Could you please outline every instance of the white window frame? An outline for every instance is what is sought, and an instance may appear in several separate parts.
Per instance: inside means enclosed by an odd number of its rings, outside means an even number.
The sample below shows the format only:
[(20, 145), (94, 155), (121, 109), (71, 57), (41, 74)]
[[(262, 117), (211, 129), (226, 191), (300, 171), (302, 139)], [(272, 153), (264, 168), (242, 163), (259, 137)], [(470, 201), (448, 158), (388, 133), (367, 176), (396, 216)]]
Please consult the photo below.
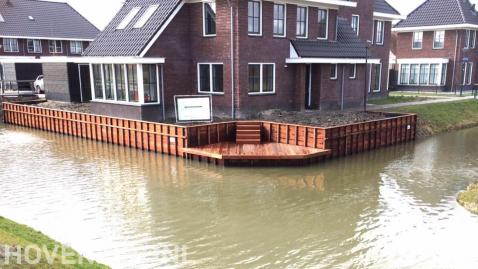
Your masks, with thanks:
[(308, 32), (309, 26), (309, 7), (307, 6), (297, 5), (296, 15), (297, 13), (298, 8), (305, 8), (305, 36), (301, 36), (297, 35), (297, 19), (299, 18), (296, 18), (296, 23), (295, 21), (296, 27), (296, 38), (299, 39), (308, 39), (309, 30)]
[[(376, 93), (381, 92), (381, 88), (383, 67), (382, 63), (377, 63), (379, 64), (372, 64), (370, 65), (373, 69), (374, 65), (380, 65), (379, 81), (379, 85), (378, 90), (375, 90), (374, 88), (373, 92)], [(369, 81), (369, 89), (368, 91), (369, 93), (372, 92), (371, 86), (372, 76), (372, 69), (371, 70), (370, 68)]]
[[(26, 47), (27, 47), (27, 51), (28, 53), (37, 54), (41, 54), (42, 52), (42, 47), (41, 40), (37, 39), (27, 39), (26, 42), (27, 42)], [(29, 42), (33, 42), (33, 51), (31, 51), (28, 44)]]
[[(12, 38), (3, 38), (3, 44), (2, 44), (4, 48), (4, 52), (15, 53), (15, 52), (19, 52), (19, 44), (18, 39)], [(15, 50), (11, 49), (14, 47), (15, 47)], [(7, 46), (5, 45), (6, 43), (7, 45)], [(14, 45), (16, 46), (11, 46)], [(8, 50), (6, 49), (9, 48)]]
[[(473, 76), (473, 63), (471, 62), (465, 62), (464, 64), (465, 66), (463, 72), (464, 72), (463, 77), (463, 84), (461, 85), (470, 85), (472, 84)], [(470, 72), (467, 71), (469, 70)], [(471, 68), (468, 68), (469, 67)]]
[[(63, 42), (60, 40), (48, 40), (49, 53), (55, 54), (59, 54), (63, 53)], [(51, 50), (51, 45), (53, 41), (54, 47), (54, 51)], [(59, 45), (60, 50), (58, 51), (57, 52), (58, 45), (57, 47), (57, 42), (59, 42), (60, 46)]]
[(327, 15), (326, 22), (326, 33), (325, 37), (317, 37), (317, 39), (322, 40), (327, 40), (328, 38), (329, 32), (328, 34), (329, 30), (329, 9), (322, 8), (318, 8), (317, 11), (317, 22), (318, 24), (318, 20), (319, 10), (325, 10)]
[[(410, 77), (410, 64), (401, 64), (400, 63), (399, 68), (398, 85), (409, 85)], [(408, 71), (406, 75), (407, 75), (406, 79), (406, 83), (402, 83), (402, 67), (403, 65), (407, 65), (408, 67)]]
[(349, 79), (356, 79), (357, 77), (357, 64), (352, 64), (353, 69), (354, 73), (353, 71), (353, 76), (349, 76)]
[[(335, 67), (335, 74), (333, 77), (331, 73), (330, 76), (330, 80), (337, 80), (338, 78), (338, 64), (331, 64), (331, 68), (333, 67)], [(331, 70), (333, 69), (329, 69)]]
[[(200, 93), (205, 94), (220, 95), (224, 95), (224, 71), (225, 71), (224, 67), (224, 63), (220, 62), (198, 62), (197, 67), (197, 92)], [(223, 79), (222, 92), (214, 92), (213, 89), (213, 65), (221, 65), (223, 68)], [(200, 66), (202, 65), (208, 65), (209, 69), (209, 76), (210, 76), (209, 80), (211, 88), (210, 91), (201, 91), (201, 87), (200, 82), (201, 82), (200, 77)]]
[[(374, 23), (375, 27), (374, 25), (375, 29), (376, 27), (375, 32), (374, 43), (377, 45), (384, 45), (385, 39), (385, 21), (381, 20), (375, 20), (376, 23)], [(379, 26), (380, 23), (382, 25), (380, 33), (381, 33), (381, 37), (382, 37), (380, 42), (377, 41), (378, 36), (379, 32), (378, 30)]]
[(139, 12), (142, 8), (143, 7), (137, 6), (135, 7), (133, 7), (118, 25), (117, 24), (116, 30), (122, 30), (126, 29), (128, 25), (129, 25)]
[[(260, 91), (258, 92), (249, 92), (248, 90), (248, 95), (272, 95), (276, 93), (276, 64), (274, 63), (248, 63), (248, 69), (250, 65), (260, 65)], [(273, 91), (271, 92), (264, 92), (263, 89), (263, 78), (264, 80), (263, 71), (263, 66), (266, 65), (272, 65), (273, 67)]]
[[(157, 87), (157, 91), (158, 100), (154, 102), (145, 103), (144, 94), (143, 68), (143, 64), (135, 64), (137, 70), (137, 74), (138, 92), (139, 98), (138, 102), (130, 102), (129, 95), (129, 87), (127, 73), (127, 64), (117, 63), (99, 64), (101, 72), (102, 87), (103, 97), (100, 99), (96, 98), (95, 93), (95, 89), (93, 68), (93, 64), (90, 63), (90, 76), (91, 86), (92, 100), (97, 102), (117, 104), (133, 106), (142, 106), (161, 105), (161, 89), (162, 85), (161, 81), (162, 79), (161, 77), (163, 65), (161, 64), (156, 64)], [(124, 67), (125, 82), (126, 92), (126, 101), (117, 101), (116, 75), (116, 71), (114, 67), (115, 64), (123, 65)], [(114, 100), (106, 100), (104, 70), (103, 65), (111, 65), (113, 75), (112, 79)]]
[(360, 15), (353, 14), (352, 16), (351, 25), (353, 29), (353, 22), (354, 18), (357, 18), (357, 32), (356, 30), (357, 36), (359, 36), (360, 30)]
[(210, 3), (213, 2), (216, 6), (216, 19), (217, 17), (217, 4), (216, 0), (207, 0), (209, 1), (204, 1), (202, 4), (202, 19), (203, 33), (203, 37), (216, 37), (217, 35), (217, 20), (216, 23), (216, 33), (214, 34), (206, 34), (206, 26), (205, 5)]
[[(284, 6), (284, 23), (283, 28), (284, 26), (284, 31), (283, 35), (279, 35), (274, 33), (274, 23), (273, 26), (273, 36), (276, 37), (285, 38), (287, 35), (287, 3), (283, 2), (273, 2), (274, 6), (276, 5), (280, 5)], [(274, 12), (273, 14), (273, 24), (275, 19), (274, 16)]]
[[(436, 64), (429, 64), (428, 73), (428, 85), (431, 86), (439, 86), (441, 83), (440, 78), (441, 80), (440, 68), (440, 64), (438, 63), (434, 63)], [(437, 84), (432, 84), (431, 76), (432, 74), (432, 66), (433, 66), (436, 65), (438, 66), (437, 71)]]
[(150, 5), (146, 10), (136, 22), (133, 27), (133, 28), (140, 29), (138, 28), (143, 28), (150, 19), (158, 9), (159, 7), (158, 3), (153, 5)]
[[(444, 30), (436, 30), (438, 31), (434, 31), (433, 45), (433, 49), (444, 49), (445, 45), (445, 43), (446, 31)], [(435, 45), (437, 38), (437, 34), (439, 33), (443, 33), (443, 46), (439, 47), (435, 46)], [(422, 42), (423, 44), (423, 41)]]
[[(418, 32), (413, 32), (412, 35), (412, 50), (421, 50), (423, 47), (423, 32), (421, 31), (416, 31)], [(415, 43), (415, 35), (417, 35), (421, 37), (420, 47), (418, 48), (416, 48), (414, 47)]]
[[(258, 2), (259, 4), (259, 10), (260, 8), (259, 17), (259, 33), (253, 33), (249, 32), (249, 29), (247, 29), (248, 31), (248, 35), (251, 36), (262, 36), (263, 20), (263, 5), (262, 0), (248, 0), (247, 2), (249, 5), (249, 2)], [(247, 23), (247, 27), (249, 27), (249, 24), (248, 25)], [(249, 13), (248, 16), (247, 18), (249, 18)], [(248, 24), (249, 23), (248, 21), (247, 19)]]
[[(83, 53), (83, 42), (81, 41), (70, 41), (70, 52), (71, 54), (80, 55)], [(73, 51), (73, 49), (71, 48), (75, 47), (75, 48), (77, 47), (72, 45), (75, 44), (79, 44), (80, 46), (80, 52), (78, 53), (77, 51)]]

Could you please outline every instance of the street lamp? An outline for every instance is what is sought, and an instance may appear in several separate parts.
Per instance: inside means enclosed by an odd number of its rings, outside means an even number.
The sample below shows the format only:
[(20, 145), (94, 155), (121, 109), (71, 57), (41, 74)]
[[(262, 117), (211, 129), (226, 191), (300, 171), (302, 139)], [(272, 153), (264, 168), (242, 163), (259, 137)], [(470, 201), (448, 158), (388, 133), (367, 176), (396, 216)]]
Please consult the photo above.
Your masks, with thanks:
[(364, 102), (363, 100), (364, 106), (364, 112), (368, 111), (367, 110), (368, 89), (368, 62), (369, 44), (370, 44), (373, 42), (367, 39), (365, 49), (366, 49), (365, 66), (365, 77), (364, 82), (365, 80), (364, 91)]

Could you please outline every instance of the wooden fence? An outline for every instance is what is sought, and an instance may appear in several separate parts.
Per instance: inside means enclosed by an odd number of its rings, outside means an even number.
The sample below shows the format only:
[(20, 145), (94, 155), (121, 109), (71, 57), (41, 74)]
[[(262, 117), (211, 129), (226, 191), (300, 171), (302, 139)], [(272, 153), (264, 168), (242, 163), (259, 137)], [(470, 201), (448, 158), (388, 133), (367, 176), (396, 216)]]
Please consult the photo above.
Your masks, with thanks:
[[(7, 123), (23, 126), (114, 144), (182, 157), (186, 157), (183, 152), (184, 148), (201, 146), (223, 142), (234, 142), (236, 134), (236, 122), (226, 122), (188, 126), (182, 126), (117, 118), (17, 104), (3, 102), (4, 120)], [(417, 115), (412, 114), (387, 114), (385, 119), (334, 127), (326, 128), (262, 121), (262, 142), (268, 142), (295, 145), (320, 149), (330, 149), (332, 157), (344, 156), (395, 144), (415, 140), (416, 134)]]
[(4, 122), (17, 125), (68, 135), (114, 144), (166, 154), (183, 157), (183, 148), (187, 147), (186, 128), (180, 126), (124, 119), (74, 112), (8, 103), (3, 103), (2, 105), (4, 112)]

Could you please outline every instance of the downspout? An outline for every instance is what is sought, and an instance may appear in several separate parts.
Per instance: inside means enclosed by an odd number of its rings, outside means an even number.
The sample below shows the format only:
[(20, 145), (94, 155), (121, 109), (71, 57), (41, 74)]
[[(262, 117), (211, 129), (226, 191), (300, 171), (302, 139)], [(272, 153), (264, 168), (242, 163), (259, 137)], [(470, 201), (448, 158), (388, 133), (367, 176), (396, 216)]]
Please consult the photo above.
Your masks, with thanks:
[(162, 64), (161, 67), (161, 100), (162, 106), (163, 122), (167, 121), (166, 120), (165, 109), (164, 87), (164, 64)]
[(342, 67), (342, 75), (341, 92), (341, 109), (343, 112), (344, 108), (344, 91), (345, 75), (345, 64), (343, 64)]
[(233, 6), (230, 0), (228, 0), (228, 4), (230, 7), (230, 47), (231, 75), (231, 117), (234, 121), (235, 119), (235, 86), (234, 67), (235, 63), (234, 58), (234, 18)]
[(456, 64), (458, 49), (458, 30), (456, 30), (456, 40), (455, 47), (454, 62), (453, 67), (452, 80), (451, 91), (455, 91), (455, 95), (456, 94), (455, 87), (455, 80)]

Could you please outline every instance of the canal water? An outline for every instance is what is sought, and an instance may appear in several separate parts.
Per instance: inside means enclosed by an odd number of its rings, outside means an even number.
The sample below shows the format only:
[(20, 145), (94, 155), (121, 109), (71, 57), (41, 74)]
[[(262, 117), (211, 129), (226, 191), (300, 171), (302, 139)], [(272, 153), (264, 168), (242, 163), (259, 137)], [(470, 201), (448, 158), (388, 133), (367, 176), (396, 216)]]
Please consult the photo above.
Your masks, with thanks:
[(411, 143), (301, 168), (225, 168), (19, 127), (0, 125), (0, 215), (28, 225), (74, 248), (86, 256), (117, 268), (427, 268), (478, 268), (478, 218), (460, 207), (455, 200), (456, 194), (478, 178), (478, 129), (470, 129)]

